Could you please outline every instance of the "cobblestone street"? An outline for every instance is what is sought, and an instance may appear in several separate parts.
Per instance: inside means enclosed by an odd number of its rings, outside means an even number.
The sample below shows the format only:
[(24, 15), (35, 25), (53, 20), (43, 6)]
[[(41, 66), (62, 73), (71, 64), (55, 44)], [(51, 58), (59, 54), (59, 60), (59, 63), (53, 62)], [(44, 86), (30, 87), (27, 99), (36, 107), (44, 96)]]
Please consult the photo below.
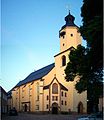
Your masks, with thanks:
[(19, 112), (18, 116), (4, 116), (3, 115), (2, 120), (77, 120), (78, 116), (79, 115), (54, 115), (50, 114), (46, 115), (38, 115), (32, 114), (28, 114), (24, 113), (26, 114), (20, 113)]

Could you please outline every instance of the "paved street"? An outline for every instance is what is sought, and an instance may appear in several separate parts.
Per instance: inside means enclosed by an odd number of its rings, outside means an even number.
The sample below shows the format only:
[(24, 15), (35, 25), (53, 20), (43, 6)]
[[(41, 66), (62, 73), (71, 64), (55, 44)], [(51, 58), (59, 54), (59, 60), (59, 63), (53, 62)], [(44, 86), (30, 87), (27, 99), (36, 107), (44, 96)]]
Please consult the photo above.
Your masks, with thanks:
[(20, 112), (18, 116), (4, 116), (3, 115), (2, 120), (77, 120), (77, 117), (79, 116), (75, 115), (54, 115), (50, 114), (46, 115), (38, 115), (32, 114), (28, 114), (24, 113), (26, 114), (21, 113)]

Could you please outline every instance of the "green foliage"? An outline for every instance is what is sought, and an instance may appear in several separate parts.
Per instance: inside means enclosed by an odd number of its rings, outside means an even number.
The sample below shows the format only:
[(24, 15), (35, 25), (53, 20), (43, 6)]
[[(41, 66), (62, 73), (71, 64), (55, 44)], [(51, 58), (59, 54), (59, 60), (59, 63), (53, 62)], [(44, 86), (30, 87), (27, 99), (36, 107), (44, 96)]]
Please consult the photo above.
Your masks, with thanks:
[(91, 105), (93, 104), (96, 105), (98, 104), (98, 99), (100, 95), (103, 95), (103, 73), (103, 18), (103, 0), (83, 0), (83, 5), (81, 9), (81, 13), (83, 24), (80, 28), (80, 31), (82, 36), (87, 42), (87, 48), (84, 47), (80, 45), (75, 49), (70, 52), (69, 59), (70, 60), (65, 70), (66, 77), (65, 77), (67, 81), (74, 81), (74, 79), (77, 75), (80, 76), (80, 80), (76, 83), (75, 87), (78, 92), (78, 93), (82, 93), (83, 91), (87, 90), (87, 100), (88, 98), (91, 102), (90, 106)]
[[(75, 87), (79, 94), (80, 93), (81, 93), (86, 90), (96, 91), (96, 95), (98, 96), (101, 95), (102, 87), (102, 83), (103, 77), (102, 79), (103, 72), (102, 74), (102, 69), (97, 69), (96, 72), (94, 68), (93, 70), (93, 66), (92, 66), (90, 58), (91, 58), (90, 50), (89, 49), (84, 47), (80, 45), (79, 46), (78, 44), (77, 49), (75, 49), (71, 50), (71, 51), (69, 55), (69, 60), (71, 61), (69, 61), (65, 70), (66, 77), (65, 77), (67, 81), (74, 81), (74, 79), (76, 76), (80, 76), (80, 80), (76, 83)], [(90, 91), (91, 95), (93, 94)]]
[(88, 47), (90, 47), (90, 49), (92, 56), (91, 58), (92, 64), (94, 68), (95, 69), (99, 69), (100, 66), (100, 69), (103, 65), (103, 0), (83, 0), (83, 5), (81, 9), (81, 13), (83, 24), (80, 28), (80, 31), (82, 36), (87, 42)]

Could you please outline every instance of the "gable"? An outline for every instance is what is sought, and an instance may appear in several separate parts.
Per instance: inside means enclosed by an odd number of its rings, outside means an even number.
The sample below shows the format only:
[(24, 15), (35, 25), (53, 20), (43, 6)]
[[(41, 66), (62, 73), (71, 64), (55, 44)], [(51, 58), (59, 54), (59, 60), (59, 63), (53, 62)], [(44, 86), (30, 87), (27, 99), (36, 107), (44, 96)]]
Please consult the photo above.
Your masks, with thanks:
[(68, 89), (58, 81), (56, 77), (55, 76), (51, 83), (46, 86), (43, 87), (44, 91), (45, 89), (49, 89), (49, 88), (52, 84), (54, 81), (55, 80), (56, 80), (58, 84), (59, 84), (61, 89), (67, 91), (68, 91)]

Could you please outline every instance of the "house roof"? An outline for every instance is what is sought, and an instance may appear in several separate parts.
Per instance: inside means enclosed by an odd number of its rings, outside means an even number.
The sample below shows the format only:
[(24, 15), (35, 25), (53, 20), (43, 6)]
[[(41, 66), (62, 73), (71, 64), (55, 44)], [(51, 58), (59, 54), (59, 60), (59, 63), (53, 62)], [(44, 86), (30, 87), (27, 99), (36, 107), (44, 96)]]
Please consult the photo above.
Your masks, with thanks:
[(53, 63), (40, 69), (34, 72), (33, 72), (29, 75), (23, 80), (18, 83), (18, 84), (13, 88), (18, 87), (22, 85), (33, 81), (36, 80), (40, 79), (46, 75), (54, 68), (55, 64)]

